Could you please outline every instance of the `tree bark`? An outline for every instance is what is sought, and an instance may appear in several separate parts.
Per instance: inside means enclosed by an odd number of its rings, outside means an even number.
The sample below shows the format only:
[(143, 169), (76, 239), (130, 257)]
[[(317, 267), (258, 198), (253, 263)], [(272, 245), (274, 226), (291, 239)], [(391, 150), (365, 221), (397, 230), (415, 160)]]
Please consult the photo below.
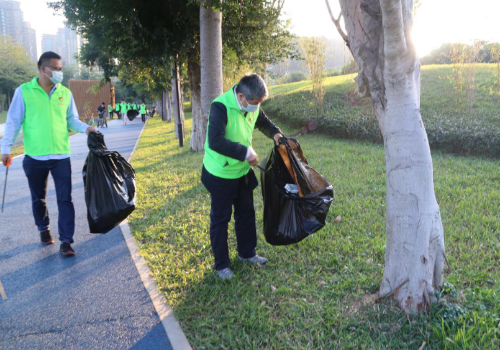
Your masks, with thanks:
[(200, 62), (197, 56), (194, 57), (188, 61), (188, 72), (190, 84), (192, 109), (192, 131), (190, 145), (191, 150), (197, 152), (203, 150), (205, 138), (206, 128), (204, 128), (203, 120), (201, 112), (201, 71)]
[(380, 290), (381, 297), (393, 293), (403, 309), (408, 313), (421, 311), (429, 306), (435, 290), (442, 287), (445, 251), (443, 230), (439, 208), (434, 191), (432, 160), (427, 136), (420, 112), (420, 64), (410, 35), (413, 18), (413, 0), (339, 0), (344, 15), (349, 47), (359, 67), (359, 72), (356, 81), (361, 96), (370, 96), (384, 141), (386, 169), (386, 224), (387, 238), (384, 273)]
[[(201, 116), (198, 130), (201, 137), (201, 146), (205, 142), (208, 117), (212, 101), (223, 92), (222, 57), (222, 15), (220, 11), (214, 11), (210, 8), (204, 8), (212, 4), (212, 0), (203, 0), (200, 6), (200, 47), (201, 69)], [(215, 2), (220, 2), (220, 0), (213, 0)]]
[[(175, 132), (176, 138), (179, 138), (179, 124), (184, 121), (183, 101), (182, 92), (177, 90), (177, 89), (175, 77), (173, 74), (172, 83), (172, 103), (171, 108), (174, 121), (175, 125)], [(178, 103), (179, 99), (181, 103), (178, 109)], [(180, 95), (180, 99), (177, 98), (177, 97), (178, 92)], [(179, 81), (179, 84), (181, 87), (182, 90), (182, 85)], [(175, 70), (173, 70), (174, 75), (175, 74)], [(179, 113), (180, 110), (180, 115)]]
[(172, 95), (169, 89), (166, 92), (166, 121), (168, 122), (172, 122)]

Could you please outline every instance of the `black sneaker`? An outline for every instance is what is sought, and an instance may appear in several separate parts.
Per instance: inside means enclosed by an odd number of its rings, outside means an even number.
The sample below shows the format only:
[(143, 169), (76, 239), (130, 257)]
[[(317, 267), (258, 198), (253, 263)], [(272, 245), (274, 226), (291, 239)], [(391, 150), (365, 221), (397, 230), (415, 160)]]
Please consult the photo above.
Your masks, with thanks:
[(76, 255), (70, 244), (68, 243), (62, 243), (60, 246), (60, 254), (67, 257)]
[(42, 232), (40, 234), (41, 243), (45, 245), (49, 245), (54, 243), (54, 241), (51, 235), (49, 230)]

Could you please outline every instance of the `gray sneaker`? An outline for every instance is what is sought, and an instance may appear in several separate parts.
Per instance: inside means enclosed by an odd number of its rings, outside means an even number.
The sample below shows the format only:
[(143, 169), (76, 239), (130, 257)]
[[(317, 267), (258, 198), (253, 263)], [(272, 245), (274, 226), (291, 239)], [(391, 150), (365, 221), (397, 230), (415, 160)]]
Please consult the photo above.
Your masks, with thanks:
[(263, 265), (267, 264), (268, 260), (268, 259), (265, 258), (258, 255), (256, 255), (250, 258), (242, 258), (242, 257), (238, 255), (239, 260), (253, 264)]
[(216, 272), (217, 276), (222, 279), (231, 279), (235, 277), (235, 276), (231, 269), (229, 268), (224, 268), (226, 269), (218, 270)]

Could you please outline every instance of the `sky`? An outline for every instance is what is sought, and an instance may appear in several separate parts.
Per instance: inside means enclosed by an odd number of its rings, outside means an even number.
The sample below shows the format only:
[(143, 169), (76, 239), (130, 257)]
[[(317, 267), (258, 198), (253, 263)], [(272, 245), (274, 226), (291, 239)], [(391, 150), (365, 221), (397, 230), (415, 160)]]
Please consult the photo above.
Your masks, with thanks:
[[(417, 12), (413, 34), (420, 56), (427, 54), (433, 49), (438, 48), (442, 43), (455, 42), (471, 43), (475, 40), (483, 40), (500, 42), (500, 25), (498, 21), (500, 14), (500, 0), (421, 0), (421, 5)], [(292, 20), (292, 32), (300, 36), (323, 36), (327, 38), (341, 39), (331, 20), (325, 4), (325, 0), (285, 0), (284, 17)], [(41, 53), (41, 34), (56, 34), (58, 28), (63, 26), (64, 16), (55, 16), (53, 10), (49, 9), (46, 0), (19, 0), (21, 4), (25, 20), (31, 23), (33, 28), (37, 30), (38, 52)], [(340, 8), (337, 0), (329, 0), (335, 16), (339, 13)]]

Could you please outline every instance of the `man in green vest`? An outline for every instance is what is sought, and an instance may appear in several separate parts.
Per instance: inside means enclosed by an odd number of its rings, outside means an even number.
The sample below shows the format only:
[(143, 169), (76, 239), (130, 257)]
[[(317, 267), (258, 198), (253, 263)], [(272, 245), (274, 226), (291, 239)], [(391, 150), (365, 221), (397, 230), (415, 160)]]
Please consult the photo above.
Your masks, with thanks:
[(113, 119), (113, 109), (112, 104), (109, 104), (108, 107), (108, 115), (109, 119)]
[(125, 118), (127, 117), (127, 105), (123, 100), (120, 104), (120, 110), (122, 115), (123, 123), (126, 124)]
[(255, 211), (253, 201), (253, 191), (258, 185), (252, 166), (258, 165), (258, 156), (251, 146), (253, 129), (257, 128), (277, 144), (280, 137), (283, 137), (280, 130), (266, 116), (259, 106), (268, 96), (266, 84), (258, 74), (251, 74), (243, 77), (237, 85), (218, 97), (212, 102), (209, 114), (201, 180), (211, 195), (210, 232), (211, 246), (215, 261), (216, 275), (222, 279), (232, 279), (234, 275), (230, 268), (229, 253), (227, 240), (228, 234), (228, 226), (234, 205), (235, 230), (237, 241), (238, 259), (254, 264), (263, 265), (267, 264), (267, 259), (256, 254), (256, 232)]
[(145, 123), (146, 119), (146, 106), (143, 102), (140, 106), (140, 111), (142, 122)]
[(4, 137), (1, 143), (1, 161), (6, 166), (11, 166), (11, 148), (19, 131), (23, 128), (25, 156), (23, 160), (23, 168), (27, 177), (32, 199), (32, 208), (36, 225), (39, 231), (42, 244), (53, 244), (54, 242), (50, 233), (49, 218), (46, 202), (48, 175), (51, 174), (54, 180), (59, 211), (58, 220), (58, 229), (60, 244), (60, 253), (64, 256), (74, 256), (74, 251), (72, 247), (75, 225), (75, 212), (71, 195), (72, 190), (69, 135), (68, 130), (89, 134), (91, 132), (99, 133), (96, 129), (80, 121), (74, 100), (70, 90), (60, 84), (63, 78), (63, 69), (61, 57), (53, 52), (44, 52), (38, 62), (39, 76), (17, 88), (7, 115), (7, 119)]
[(121, 118), (120, 107), (120, 103), (115, 103), (115, 110), (114, 110), (117, 115), (118, 120), (119, 119)]

